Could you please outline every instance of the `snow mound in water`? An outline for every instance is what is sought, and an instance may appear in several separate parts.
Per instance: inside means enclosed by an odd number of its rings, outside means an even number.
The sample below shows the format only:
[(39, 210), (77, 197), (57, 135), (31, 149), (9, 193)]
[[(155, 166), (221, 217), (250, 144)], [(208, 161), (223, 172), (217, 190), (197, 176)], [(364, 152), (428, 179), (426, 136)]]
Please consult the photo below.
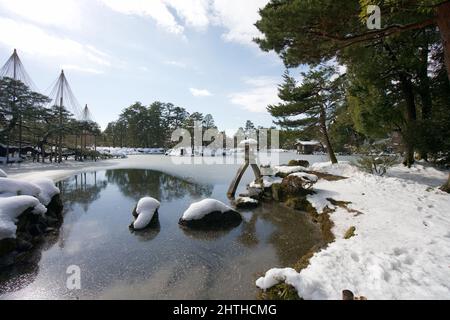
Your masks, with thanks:
[(139, 215), (133, 224), (134, 229), (141, 230), (145, 228), (149, 225), (153, 218), (156, 212), (160, 207), (160, 202), (153, 198), (149, 197), (145, 197), (140, 200), (137, 205), (136, 212)]
[(233, 210), (230, 207), (219, 201), (214, 199), (205, 199), (199, 202), (194, 203), (185, 211), (182, 217), (182, 220), (187, 221), (200, 220), (209, 214), (215, 212), (219, 212), (223, 213), (228, 212)]
[(47, 210), (35, 197), (29, 196), (13, 196), (15, 197), (0, 198), (0, 240), (8, 238), (15, 238), (16, 236), (17, 227), (16, 226), (17, 218), (29, 208), (33, 208), (33, 214), (45, 214)]

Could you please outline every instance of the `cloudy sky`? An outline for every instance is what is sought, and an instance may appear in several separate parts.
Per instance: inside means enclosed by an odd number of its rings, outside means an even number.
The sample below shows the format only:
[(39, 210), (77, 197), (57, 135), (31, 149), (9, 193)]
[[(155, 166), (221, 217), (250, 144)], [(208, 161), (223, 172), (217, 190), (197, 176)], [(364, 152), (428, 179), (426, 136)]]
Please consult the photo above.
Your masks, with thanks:
[(40, 91), (48, 94), (50, 86), (63, 68), (75, 94), (81, 105), (88, 104), (95, 120), (104, 127), (109, 122), (115, 120), (122, 109), (137, 101), (147, 104), (156, 101), (171, 102), (193, 112), (211, 113), (221, 128), (236, 128), (243, 125), (246, 119), (252, 119), (256, 124), (268, 126), (273, 123), (266, 111), (266, 106), (277, 101), (277, 87), (283, 72), (283, 65), (275, 54), (262, 52), (251, 40), (259, 34), (253, 24), (258, 20), (258, 9), (264, 6), (269, 0), (38, 0), (0, 0), (0, 59), (2, 65), (16, 47), (29, 74)]

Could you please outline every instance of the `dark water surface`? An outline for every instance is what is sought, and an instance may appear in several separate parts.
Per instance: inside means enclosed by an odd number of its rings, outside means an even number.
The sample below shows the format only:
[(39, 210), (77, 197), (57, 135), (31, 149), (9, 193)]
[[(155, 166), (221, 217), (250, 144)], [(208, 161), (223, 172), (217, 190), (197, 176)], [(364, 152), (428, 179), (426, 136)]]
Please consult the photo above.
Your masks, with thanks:
[[(234, 229), (210, 232), (185, 230), (179, 227), (178, 220), (191, 203), (206, 198), (214, 198), (227, 203), (226, 194), (227, 185), (221, 183), (214, 185), (196, 183), (156, 171), (136, 169), (120, 169), (79, 174), (60, 183), (65, 209), (65, 218), (58, 238), (44, 249), (36, 269), (17, 279), (9, 279), (10, 292), (0, 295), (2, 299), (209, 299), (254, 299), (257, 292), (254, 281), (269, 268), (290, 266), (320, 240), (319, 230), (306, 215), (275, 204), (264, 204), (256, 210), (242, 211), (244, 222)], [(161, 201), (159, 213), (159, 225), (145, 231), (132, 233), (128, 227), (132, 220), (132, 211), (138, 200), (145, 196), (151, 196)], [(67, 290), (67, 267), (77, 265), (81, 271), (81, 290)]]

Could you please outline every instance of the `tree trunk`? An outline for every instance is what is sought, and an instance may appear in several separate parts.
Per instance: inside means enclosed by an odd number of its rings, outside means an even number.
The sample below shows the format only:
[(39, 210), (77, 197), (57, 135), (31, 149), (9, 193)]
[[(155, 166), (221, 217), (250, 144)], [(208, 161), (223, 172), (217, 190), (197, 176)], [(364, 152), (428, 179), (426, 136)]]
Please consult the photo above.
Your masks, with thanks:
[[(428, 121), (432, 119), (432, 105), (433, 105), (430, 87), (430, 80), (428, 76), (428, 60), (429, 48), (427, 43), (427, 46), (423, 48), (421, 60), (422, 60), (422, 65), (419, 72), (419, 93), (421, 101), (422, 109), (421, 115), (422, 125), (428, 126), (429, 125)], [(423, 147), (419, 150), (420, 158), (428, 162), (428, 151), (426, 147)]]
[[(437, 7), (437, 22), (440, 32), (442, 40), (444, 51), (444, 55), (445, 63), (447, 70), (447, 74), (450, 81), (450, 2), (448, 1), (443, 3)], [(446, 192), (450, 192), (450, 173), (448, 179), (441, 189)]]
[(404, 164), (410, 168), (414, 163), (414, 138), (412, 137), (412, 133), (416, 124), (417, 116), (414, 94), (413, 87), (410, 78), (405, 73), (401, 72), (399, 76), (402, 90), (405, 98), (406, 106), (406, 132), (403, 133), (403, 135), (405, 146), (405, 155)]
[(319, 123), (320, 127), (322, 131), (329, 156), (330, 160), (332, 164), (336, 164), (339, 162), (338, 161), (334, 152), (328, 133), (328, 131), (326, 123), (326, 112), (325, 110), (322, 106), (321, 109)]
[(450, 173), (447, 181), (446, 184), (444, 184), (441, 188), (441, 190), (445, 192), (450, 193)]
[(437, 22), (440, 32), (443, 44), (444, 51), (445, 63), (447, 69), (447, 73), (450, 81), (450, 2), (448, 1), (438, 6), (436, 10), (437, 16)]

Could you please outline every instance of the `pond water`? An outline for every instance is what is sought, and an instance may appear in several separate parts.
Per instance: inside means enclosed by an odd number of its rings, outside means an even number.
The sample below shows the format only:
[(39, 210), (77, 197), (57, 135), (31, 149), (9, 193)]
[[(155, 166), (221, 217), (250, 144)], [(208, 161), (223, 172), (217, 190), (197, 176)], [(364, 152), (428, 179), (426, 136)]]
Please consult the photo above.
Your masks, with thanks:
[[(257, 291), (253, 282), (269, 268), (291, 266), (313, 246), (320, 241), (320, 232), (305, 214), (274, 204), (264, 204), (255, 210), (241, 211), (245, 220), (235, 229), (208, 232), (183, 229), (178, 224), (178, 220), (191, 203), (206, 198), (214, 198), (227, 203), (226, 192), (230, 179), (216, 179), (215, 183), (200, 182), (178, 175), (173, 175), (154, 170), (123, 168), (82, 173), (71, 177), (59, 183), (64, 203), (64, 221), (58, 237), (43, 249), (37, 267), (29, 272), (2, 284), (1, 299), (255, 299)], [(131, 232), (128, 227), (132, 220), (132, 211), (138, 200), (146, 195), (161, 200), (158, 225), (142, 232)], [(67, 268), (72, 265), (79, 266), (81, 273), (81, 290), (67, 290)], [(215, 168), (218, 174), (221, 169)]]

